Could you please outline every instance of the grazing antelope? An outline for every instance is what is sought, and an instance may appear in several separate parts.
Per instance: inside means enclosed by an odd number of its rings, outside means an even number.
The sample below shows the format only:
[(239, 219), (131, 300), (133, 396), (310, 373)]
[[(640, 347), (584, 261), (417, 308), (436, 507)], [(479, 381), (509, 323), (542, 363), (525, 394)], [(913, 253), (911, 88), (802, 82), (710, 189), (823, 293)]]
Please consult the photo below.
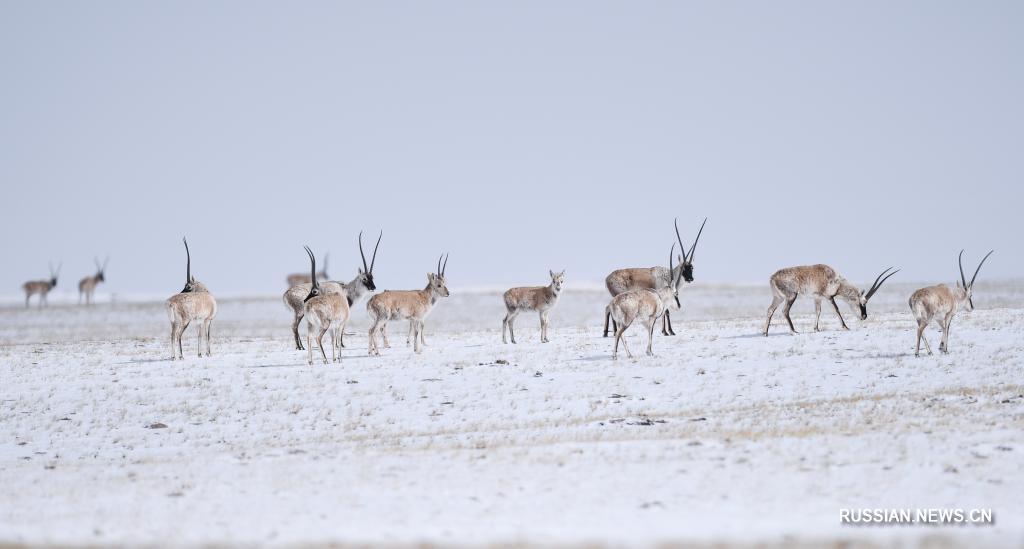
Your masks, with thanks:
[[(332, 281), (324, 281), (319, 284), (322, 293), (341, 293), (347, 297), (347, 303), (350, 308), (366, 293), (376, 290), (373, 275), (373, 268), (382, 233), (379, 236), (371, 261), (368, 267), (363, 250), (360, 231), (359, 238), (359, 248), (363, 265), (354, 279), (347, 283)], [(299, 332), (299, 326), (305, 313), (304, 300), (309, 293), (313, 285), (309, 282), (291, 286), (283, 296), (284, 303), (293, 313), (292, 330), (297, 350), (305, 350)], [(344, 348), (343, 339), (345, 326), (341, 326), (339, 345)]]
[(565, 271), (558, 273), (549, 270), (552, 284), (542, 287), (523, 287), (511, 288), (504, 293), (504, 301), (507, 313), (503, 321), (503, 343), (508, 343), (506, 336), (506, 330), (510, 334), (512, 343), (516, 343), (514, 335), (514, 321), (518, 314), (524, 311), (537, 311), (540, 317), (541, 335), (541, 342), (547, 342), (548, 318), (549, 313), (557, 304), (564, 281)]
[(49, 264), (50, 280), (41, 280), (29, 281), (23, 284), (23, 289), (26, 295), (25, 300), (25, 305), (28, 309), (31, 296), (39, 294), (38, 306), (41, 308), (46, 305), (48, 293), (57, 285), (59, 274), (62, 264), (60, 264), (55, 272), (51, 264)]
[(202, 321), (198, 328), (198, 356), (203, 357), (203, 341), (205, 336), (206, 346), (206, 357), (211, 356), (210, 339), (210, 326), (217, 313), (217, 304), (214, 297), (205, 286), (191, 275), (190, 262), (190, 256), (187, 240), (183, 238), (187, 256), (187, 269), (186, 284), (181, 292), (168, 298), (165, 303), (168, 316), (171, 323), (171, 337), (172, 361), (178, 358), (183, 359), (181, 336), (192, 320)]
[[(663, 285), (655, 289), (638, 289), (626, 291), (614, 296), (610, 304), (606, 308), (606, 314), (615, 320), (615, 341), (612, 358), (617, 359), (618, 347), (621, 340), (628, 357), (633, 358), (623, 337), (624, 332), (635, 320), (639, 319), (648, 331), (649, 336), (646, 354), (653, 357), (652, 349), (654, 328), (658, 318), (672, 310), (678, 310), (682, 308), (678, 298), (678, 287), (682, 272), (678, 271), (674, 279), (670, 280), (670, 284)], [(671, 263), (674, 250), (674, 244), (670, 254), (670, 271), (672, 271)]]
[(445, 278), (447, 256), (444, 256), (444, 264), (442, 268), (440, 256), (436, 273), (427, 273), (428, 282), (424, 290), (401, 291), (385, 291), (375, 295), (367, 302), (367, 309), (372, 322), (369, 332), (369, 354), (379, 356), (380, 352), (377, 342), (377, 333), (382, 336), (385, 349), (390, 347), (386, 330), (387, 322), (391, 320), (409, 319), (415, 353), (421, 353), (421, 345), (426, 345), (423, 335), (424, 320), (439, 298), (449, 296)]
[(81, 279), (78, 285), (79, 293), (79, 304), (81, 304), (84, 295), (86, 305), (91, 305), (94, 292), (99, 283), (105, 282), (105, 268), (110, 258), (106, 258), (102, 265), (98, 261), (95, 257), (94, 262), (97, 268), (96, 274)]
[[(289, 288), (302, 284), (310, 284), (314, 278), (310, 274), (304, 273), (294, 273), (287, 276), (286, 280)], [(326, 281), (330, 278), (327, 273), (327, 266), (329, 254), (326, 254), (323, 261), (323, 267), (320, 271), (315, 273), (316, 280), (321, 281)]]
[(867, 302), (887, 279), (900, 270), (889, 272), (893, 267), (888, 268), (880, 274), (867, 292), (862, 291), (842, 277), (832, 267), (822, 264), (807, 266), (799, 266), (782, 269), (774, 273), (769, 280), (773, 295), (773, 301), (768, 309), (764, 335), (767, 336), (772, 317), (779, 304), (785, 301), (784, 315), (793, 334), (797, 333), (790, 317), (791, 307), (799, 295), (809, 295), (815, 302), (816, 315), (814, 330), (818, 332), (821, 312), (821, 301), (826, 299), (830, 302), (839, 318), (844, 330), (849, 330), (835, 300), (838, 297), (844, 299), (855, 311), (859, 310), (861, 320), (867, 320)]
[(306, 250), (311, 262), (311, 277), (313, 281), (308, 294), (304, 299), (304, 316), (307, 322), (307, 336), (308, 364), (313, 365), (313, 334), (316, 329), (316, 341), (322, 355), (324, 364), (328, 363), (322, 340), (325, 333), (330, 329), (332, 346), (332, 362), (340, 362), (340, 334), (348, 320), (350, 309), (346, 296), (341, 292), (324, 293), (315, 277), (316, 273), (315, 255), (307, 245)]
[[(676, 235), (682, 254), (679, 258), (679, 264), (674, 268), (666, 269), (660, 266), (645, 268), (627, 268), (614, 271), (605, 278), (606, 286), (612, 297), (624, 292), (636, 289), (658, 289), (673, 284), (678, 287), (684, 279), (688, 283), (693, 282), (693, 260), (695, 249), (707, 220), (706, 217), (693, 244), (688, 253), (682, 242), (678, 227), (677, 220), (674, 221)], [(670, 316), (666, 310), (663, 321), (662, 331), (663, 335), (676, 335), (671, 325)], [(606, 311), (604, 326), (604, 337), (608, 336), (610, 316)], [(617, 330), (613, 323), (613, 331)], [(682, 277), (678, 276), (681, 271)]]
[(958, 258), (961, 278), (954, 289), (944, 284), (940, 284), (919, 289), (913, 293), (909, 300), (909, 305), (917, 321), (917, 332), (915, 356), (919, 356), (921, 341), (924, 340), (928, 354), (933, 354), (930, 345), (924, 335), (924, 330), (932, 320), (936, 320), (942, 332), (942, 336), (939, 348), (942, 353), (949, 353), (948, 343), (950, 327), (953, 316), (960, 308), (964, 308), (968, 311), (973, 311), (972, 291), (975, 280), (982, 265), (994, 250), (985, 255), (979, 264), (970, 282), (966, 281), (962, 264), (963, 249)]

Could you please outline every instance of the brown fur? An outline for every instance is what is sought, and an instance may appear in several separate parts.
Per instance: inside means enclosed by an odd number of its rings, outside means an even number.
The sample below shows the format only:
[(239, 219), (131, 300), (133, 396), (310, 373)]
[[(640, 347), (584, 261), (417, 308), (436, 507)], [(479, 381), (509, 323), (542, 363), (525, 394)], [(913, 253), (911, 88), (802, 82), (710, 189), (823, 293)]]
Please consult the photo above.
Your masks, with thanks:
[(367, 303), (367, 309), (372, 322), (369, 332), (369, 354), (375, 356), (380, 354), (376, 339), (377, 333), (382, 336), (385, 349), (390, 347), (386, 329), (389, 320), (410, 319), (410, 332), (416, 354), (421, 352), (421, 345), (427, 345), (423, 336), (424, 321), (439, 297), (449, 296), (444, 276), (428, 273), (428, 284), (423, 290), (399, 291), (384, 291), (373, 296)]
[(620, 340), (629, 357), (633, 358), (623, 337), (624, 332), (634, 321), (639, 319), (648, 331), (649, 337), (646, 354), (653, 357), (653, 332), (656, 321), (668, 310), (679, 310), (678, 291), (674, 285), (654, 290), (645, 289), (628, 291), (616, 295), (606, 309), (606, 313), (616, 321), (615, 343), (612, 358), (617, 358), (618, 348)]
[(948, 353), (948, 341), (951, 322), (956, 313), (960, 308), (964, 307), (968, 310), (972, 309), (970, 302), (971, 292), (959, 286), (952, 288), (944, 284), (940, 284), (916, 290), (909, 299), (909, 305), (917, 322), (916, 343), (915, 356), (919, 356), (921, 341), (924, 340), (928, 354), (933, 354), (929, 343), (924, 335), (924, 331), (928, 324), (935, 320), (942, 331), (942, 335), (939, 348), (941, 353)]
[(325, 293), (311, 298), (304, 303), (304, 316), (307, 321), (307, 336), (308, 364), (313, 365), (312, 344), (314, 329), (317, 334), (316, 339), (323, 358), (323, 363), (328, 364), (322, 341), (323, 335), (329, 330), (331, 331), (332, 351), (332, 361), (340, 362), (340, 335), (349, 318), (350, 311), (347, 299), (344, 293), (335, 292), (333, 293)]
[(48, 294), (55, 286), (52, 280), (38, 280), (36, 281), (30, 281), (23, 284), (23, 289), (26, 295), (25, 300), (25, 304), (26, 308), (29, 307), (29, 301), (32, 295), (39, 295), (38, 305), (41, 308), (47, 304), (47, 298)]
[(515, 345), (514, 321), (519, 313), (525, 311), (537, 311), (540, 317), (541, 331), (541, 342), (548, 342), (547, 330), (550, 310), (556, 305), (564, 282), (564, 271), (557, 273), (549, 271), (552, 281), (550, 285), (541, 287), (518, 287), (507, 290), (503, 296), (507, 312), (503, 321), (502, 332), (503, 343), (507, 343), (506, 330), (511, 336), (511, 341)]
[(166, 302), (167, 313), (171, 323), (171, 336), (172, 360), (179, 358), (183, 359), (181, 336), (192, 320), (200, 320), (198, 343), (198, 356), (203, 357), (203, 343), (204, 337), (206, 342), (206, 351), (205, 356), (211, 356), (210, 337), (210, 326), (217, 313), (217, 304), (215, 299), (201, 283), (193, 280), (193, 291), (173, 295)]
[(867, 303), (859, 289), (847, 281), (828, 265), (816, 264), (816, 265), (792, 267), (779, 270), (770, 277), (770, 284), (773, 294), (773, 300), (768, 310), (764, 333), (767, 337), (772, 317), (779, 304), (785, 301), (784, 315), (792, 332), (796, 333), (790, 314), (791, 307), (799, 295), (809, 296), (815, 301), (816, 315), (814, 330), (819, 331), (821, 308), (821, 300), (828, 300), (832, 305), (841, 323), (843, 329), (849, 329), (845, 322), (835, 301), (836, 297), (844, 298), (852, 307), (859, 307)]

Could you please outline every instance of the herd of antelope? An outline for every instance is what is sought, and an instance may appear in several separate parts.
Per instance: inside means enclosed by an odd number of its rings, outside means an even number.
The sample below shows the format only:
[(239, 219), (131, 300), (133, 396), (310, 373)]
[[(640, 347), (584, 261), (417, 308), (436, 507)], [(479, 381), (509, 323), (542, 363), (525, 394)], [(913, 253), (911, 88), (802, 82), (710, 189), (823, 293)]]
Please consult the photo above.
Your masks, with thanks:
[[(648, 331), (647, 355), (653, 355), (654, 330), (660, 319), (663, 335), (674, 335), (669, 312), (681, 310), (679, 291), (683, 282), (692, 283), (694, 253), (706, 222), (705, 218), (688, 251), (674, 222), (676, 241), (671, 245), (668, 267), (627, 268), (615, 270), (604, 279), (612, 299), (605, 309), (604, 337), (608, 337), (610, 322), (615, 340), (611, 358), (617, 358), (619, 343), (632, 356), (622, 335), (637, 320)], [(318, 272), (315, 254), (308, 246), (304, 247), (310, 262), (310, 272), (289, 275), (283, 301), (293, 314), (292, 333), (297, 351), (306, 350), (308, 364), (313, 364), (314, 339), (324, 365), (328, 362), (322, 338), (329, 332), (332, 346), (332, 361), (340, 362), (340, 351), (351, 308), (363, 296), (376, 290), (373, 271), (382, 233), (378, 237), (371, 259), (367, 264), (360, 231), (358, 242), (362, 264), (356, 277), (348, 282), (330, 281), (326, 272), (327, 256)], [(890, 267), (881, 273), (866, 292), (859, 289), (826, 264), (783, 268), (769, 277), (773, 298), (767, 312), (763, 335), (767, 337), (776, 308), (785, 301), (783, 313), (792, 333), (797, 333), (789, 312), (799, 295), (814, 299), (816, 312), (814, 331), (820, 331), (821, 301), (829, 301), (843, 329), (849, 330), (835, 299), (842, 299), (866, 321), (868, 301), (890, 277), (900, 271)], [(380, 356), (379, 337), (385, 348), (390, 348), (386, 327), (390, 320), (409, 320), (407, 341), (418, 354), (427, 343), (423, 334), (425, 319), (439, 299), (450, 296), (446, 283), (447, 254), (439, 258), (435, 272), (428, 273), (424, 290), (386, 291), (371, 296), (366, 306), (370, 321), (368, 351), (371, 356)], [(922, 339), (930, 355), (931, 347), (924, 335), (925, 328), (934, 320), (942, 332), (939, 351), (948, 354), (950, 325), (955, 313), (962, 309), (973, 311), (972, 289), (980, 269), (993, 251), (983, 256), (969, 282), (963, 272), (963, 249), (959, 256), (960, 278), (955, 287), (940, 284), (915, 290), (908, 302), (917, 323), (915, 356), (919, 356)], [(216, 300), (206, 287), (192, 276), (188, 241), (183, 239), (186, 252), (186, 282), (184, 288), (164, 303), (171, 325), (172, 360), (183, 358), (181, 336), (192, 320), (199, 323), (198, 356), (210, 356), (210, 328), (217, 311)], [(532, 311), (540, 315), (540, 342), (548, 342), (549, 315), (558, 302), (565, 279), (565, 272), (548, 271), (552, 282), (546, 286), (511, 288), (502, 295), (507, 312), (502, 324), (502, 342), (516, 344), (514, 321), (521, 312)], [(39, 307), (46, 305), (48, 293), (56, 287), (61, 265), (55, 270), (50, 266), (50, 279), (25, 282), (26, 308), (32, 296), (39, 295)], [(79, 303), (92, 304), (95, 288), (105, 280), (106, 259), (102, 264), (96, 259), (96, 273), (79, 281)], [(307, 322), (307, 341), (304, 347), (298, 330), (303, 319)]]

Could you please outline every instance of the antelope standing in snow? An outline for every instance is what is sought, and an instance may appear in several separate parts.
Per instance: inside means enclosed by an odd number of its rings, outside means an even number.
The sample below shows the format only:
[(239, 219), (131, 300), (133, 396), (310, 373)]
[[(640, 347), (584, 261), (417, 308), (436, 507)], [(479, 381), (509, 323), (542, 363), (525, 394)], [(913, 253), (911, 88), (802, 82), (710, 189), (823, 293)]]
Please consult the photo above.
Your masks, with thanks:
[[(624, 332), (635, 320), (639, 319), (648, 331), (649, 337), (646, 352), (647, 356), (654, 356), (652, 350), (654, 327), (659, 317), (667, 315), (668, 311), (682, 309), (678, 297), (679, 278), (683, 275), (679, 270), (674, 279), (670, 280), (670, 284), (664, 285), (654, 289), (636, 289), (620, 293), (613, 298), (611, 302), (606, 308), (606, 315), (615, 320), (615, 341), (612, 358), (616, 360), (620, 341), (625, 349), (628, 357), (633, 358), (623, 337)], [(674, 250), (674, 244), (670, 254), (670, 272)]]
[[(636, 289), (658, 289), (673, 284), (678, 287), (684, 279), (688, 283), (693, 282), (693, 258), (696, 246), (707, 219), (705, 219), (692, 246), (688, 253), (682, 242), (678, 227), (677, 220), (674, 221), (676, 235), (682, 254), (679, 259), (679, 265), (673, 268), (666, 269), (660, 266), (645, 268), (627, 268), (614, 271), (606, 277), (606, 286), (612, 297), (624, 292)], [(671, 325), (670, 316), (666, 311), (663, 321), (662, 332), (665, 335), (676, 335)], [(604, 337), (608, 336), (609, 321), (614, 319), (606, 312), (604, 327)], [(616, 329), (613, 323), (613, 332)]]
[(171, 338), (172, 360), (184, 358), (182, 349), (181, 336), (192, 320), (200, 321), (198, 328), (198, 356), (203, 357), (203, 343), (204, 337), (206, 342), (206, 351), (205, 356), (211, 356), (210, 339), (210, 326), (217, 313), (217, 304), (214, 297), (205, 286), (191, 275), (190, 262), (190, 256), (187, 240), (183, 238), (187, 256), (187, 269), (186, 284), (181, 292), (168, 298), (165, 303), (168, 316), (171, 323)]
[[(360, 231), (359, 240), (359, 248), (363, 265), (354, 279), (347, 283), (332, 281), (325, 281), (319, 284), (322, 293), (341, 293), (347, 297), (347, 303), (350, 308), (366, 293), (376, 290), (373, 275), (373, 268), (382, 233), (380, 235), (376, 244), (370, 264), (368, 266), (363, 251)], [(305, 350), (299, 332), (299, 326), (304, 315), (304, 300), (312, 288), (312, 283), (307, 282), (295, 285), (288, 289), (283, 296), (284, 303), (293, 313), (292, 330), (297, 350)], [(345, 326), (341, 326), (339, 345), (344, 348), (343, 339)]]
[(96, 274), (81, 279), (78, 285), (79, 293), (79, 304), (81, 304), (84, 295), (86, 305), (92, 305), (93, 294), (98, 284), (105, 282), (105, 268), (110, 258), (106, 258), (102, 265), (98, 261), (95, 257), (94, 262), (97, 268)]
[(443, 268), (439, 259), (436, 273), (427, 273), (428, 282), (424, 290), (400, 291), (385, 291), (375, 295), (367, 302), (367, 309), (372, 322), (369, 332), (369, 354), (380, 356), (377, 338), (378, 333), (382, 336), (385, 349), (390, 347), (386, 330), (387, 322), (391, 320), (409, 319), (415, 353), (421, 353), (421, 345), (426, 345), (423, 335), (424, 320), (439, 298), (449, 296), (445, 278), (447, 256), (445, 256)]
[[(306, 273), (294, 273), (287, 276), (286, 280), (289, 288), (302, 284), (311, 284), (314, 277)], [(327, 273), (327, 266), (329, 254), (326, 254), (323, 261), (323, 267), (320, 271), (315, 273), (315, 279), (319, 281), (326, 281), (330, 278)]]
[(36, 294), (39, 294), (38, 304), (40, 308), (47, 304), (47, 298), (48, 294), (57, 284), (59, 274), (61, 266), (60, 264), (55, 272), (51, 263), (48, 267), (50, 272), (50, 280), (41, 280), (29, 281), (23, 284), (23, 289), (26, 295), (25, 300), (25, 305), (28, 309), (30, 297)]
[(822, 264), (807, 266), (799, 266), (782, 269), (774, 273), (769, 280), (773, 295), (773, 301), (768, 309), (764, 335), (767, 336), (772, 317), (779, 304), (785, 301), (784, 315), (793, 334), (797, 333), (790, 317), (791, 307), (799, 295), (806, 295), (814, 299), (816, 312), (814, 331), (818, 331), (821, 312), (821, 300), (828, 300), (834, 308), (844, 330), (849, 330), (834, 299), (838, 297), (844, 299), (855, 311), (859, 310), (861, 320), (867, 320), (867, 302), (887, 279), (900, 270), (889, 272), (893, 267), (888, 268), (880, 274), (867, 292), (862, 291), (842, 277), (832, 267)]
[(939, 348), (941, 353), (949, 353), (948, 345), (950, 326), (954, 315), (960, 308), (964, 308), (968, 311), (973, 311), (972, 291), (974, 282), (981, 267), (994, 250), (986, 254), (978, 266), (970, 282), (966, 281), (962, 264), (963, 249), (958, 258), (961, 279), (954, 289), (944, 284), (940, 284), (919, 289), (913, 293), (909, 300), (909, 305), (917, 321), (917, 332), (915, 356), (919, 356), (921, 341), (924, 340), (928, 354), (933, 354), (930, 345), (924, 335), (924, 330), (932, 320), (936, 320), (942, 332), (942, 336)]
[(514, 335), (514, 320), (519, 313), (525, 311), (537, 311), (540, 317), (541, 337), (541, 342), (548, 342), (548, 316), (550, 311), (557, 303), (564, 281), (565, 271), (558, 273), (548, 270), (551, 277), (551, 285), (542, 287), (523, 287), (511, 288), (504, 293), (504, 301), (507, 313), (503, 321), (503, 343), (508, 343), (506, 336), (506, 329), (511, 336), (512, 344), (516, 343)]
[(348, 320), (350, 310), (346, 296), (341, 292), (324, 293), (315, 277), (316, 271), (315, 256), (307, 245), (306, 250), (311, 262), (311, 277), (313, 281), (310, 289), (304, 300), (304, 316), (307, 322), (307, 336), (308, 364), (313, 365), (313, 334), (316, 329), (316, 341), (322, 355), (324, 364), (328, 363), (322, 340), (325, 333), (330, 329), (332, 346), (332, 362), (340, 362), (340, 334)]

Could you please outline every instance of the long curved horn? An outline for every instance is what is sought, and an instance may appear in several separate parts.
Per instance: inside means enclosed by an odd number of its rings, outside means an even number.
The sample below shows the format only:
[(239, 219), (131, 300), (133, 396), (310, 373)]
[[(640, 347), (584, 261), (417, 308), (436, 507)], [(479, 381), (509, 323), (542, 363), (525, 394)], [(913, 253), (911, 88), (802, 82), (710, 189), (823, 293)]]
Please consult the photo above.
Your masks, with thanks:
[[(679, 276), (674, 273), (675, 267), (673, 264), (673, 257), (674, 253), (675, 243), (673, 243), (670, 249), (669, 264), (669, 270), (670, 278), (673, 284), (674, 285), (678, 283)], [(679, 269), (679, 273), (681, 273), (683, 269)]]
[(189, 248), (187, 243), (187, 239), (183, 236), (183, 242), (185, 246), (186, 250), (187, 258), (187, 274), (186, 283), (190, 282), (192, 279), (190, 267), (190, 255)]
[(962, 286), (965, 290), (968, 287), (962, 264), (962, 256), (965, 250), (962, 249), (958, 257), (959, 270), (960, 270)]
[(895, 267), (889, 267), (880, 274), (876, 279), (869, 290), (865, 295), (865, 300), (869, 300), (873, 295), (888, 278), (899, 272), (899, 269), (895, 270), (896, 271), (888, 272)]
[(444, 263), (440, 271), (440, 276), (443, 278), (445, 275), (448, 257), (448, 256), (447, 252), (444, 257)]
[(97, 257), (94, 257), (94, 263), (98, 271), (102, 271), (102, 268), (100, 262), (99, 262)]
[(678, 227), (678, 219), (675, 217), (674, 222), (675, 233), (677, 237), (677, 241), (679, 245), (684, 258), (687, 256), (687, 250), (681, 239)]
[[(382, 230), (381, 230), (371, 259), (369, 272), (372, 273), (374, 266), (377, 253), (382, 236)], [(364, 261), (365, 263), (365, 258)]]
[(307, 244), (304, 248), (306, 250), (311, 262), (311, 271), (312, 287), (318, 287), (316, 272), (315, 256)]
[(976, 278), (981, 267), (987, 259), (995, 250), (991, 250), (981, 261), (978, 266), (974, 274), (970, 283), (969, 287), (973, 287)]
[(361, 236), (362, 238), (362, 231), (360, 231), (358, 241), (359, 245), (359, 249), (363, 265), (363, 269), (364, 273), (369, 273), (370, 269), (367, 265), (363, 249), (362, 242)]
[(698, 232), (698, 234), (691, 248), (690, 249), (689, 256), (687, 260), (688, 263), (692, 263), (695, 252), (695, 249), (707, 220), (707, 218), (705, 218)]

